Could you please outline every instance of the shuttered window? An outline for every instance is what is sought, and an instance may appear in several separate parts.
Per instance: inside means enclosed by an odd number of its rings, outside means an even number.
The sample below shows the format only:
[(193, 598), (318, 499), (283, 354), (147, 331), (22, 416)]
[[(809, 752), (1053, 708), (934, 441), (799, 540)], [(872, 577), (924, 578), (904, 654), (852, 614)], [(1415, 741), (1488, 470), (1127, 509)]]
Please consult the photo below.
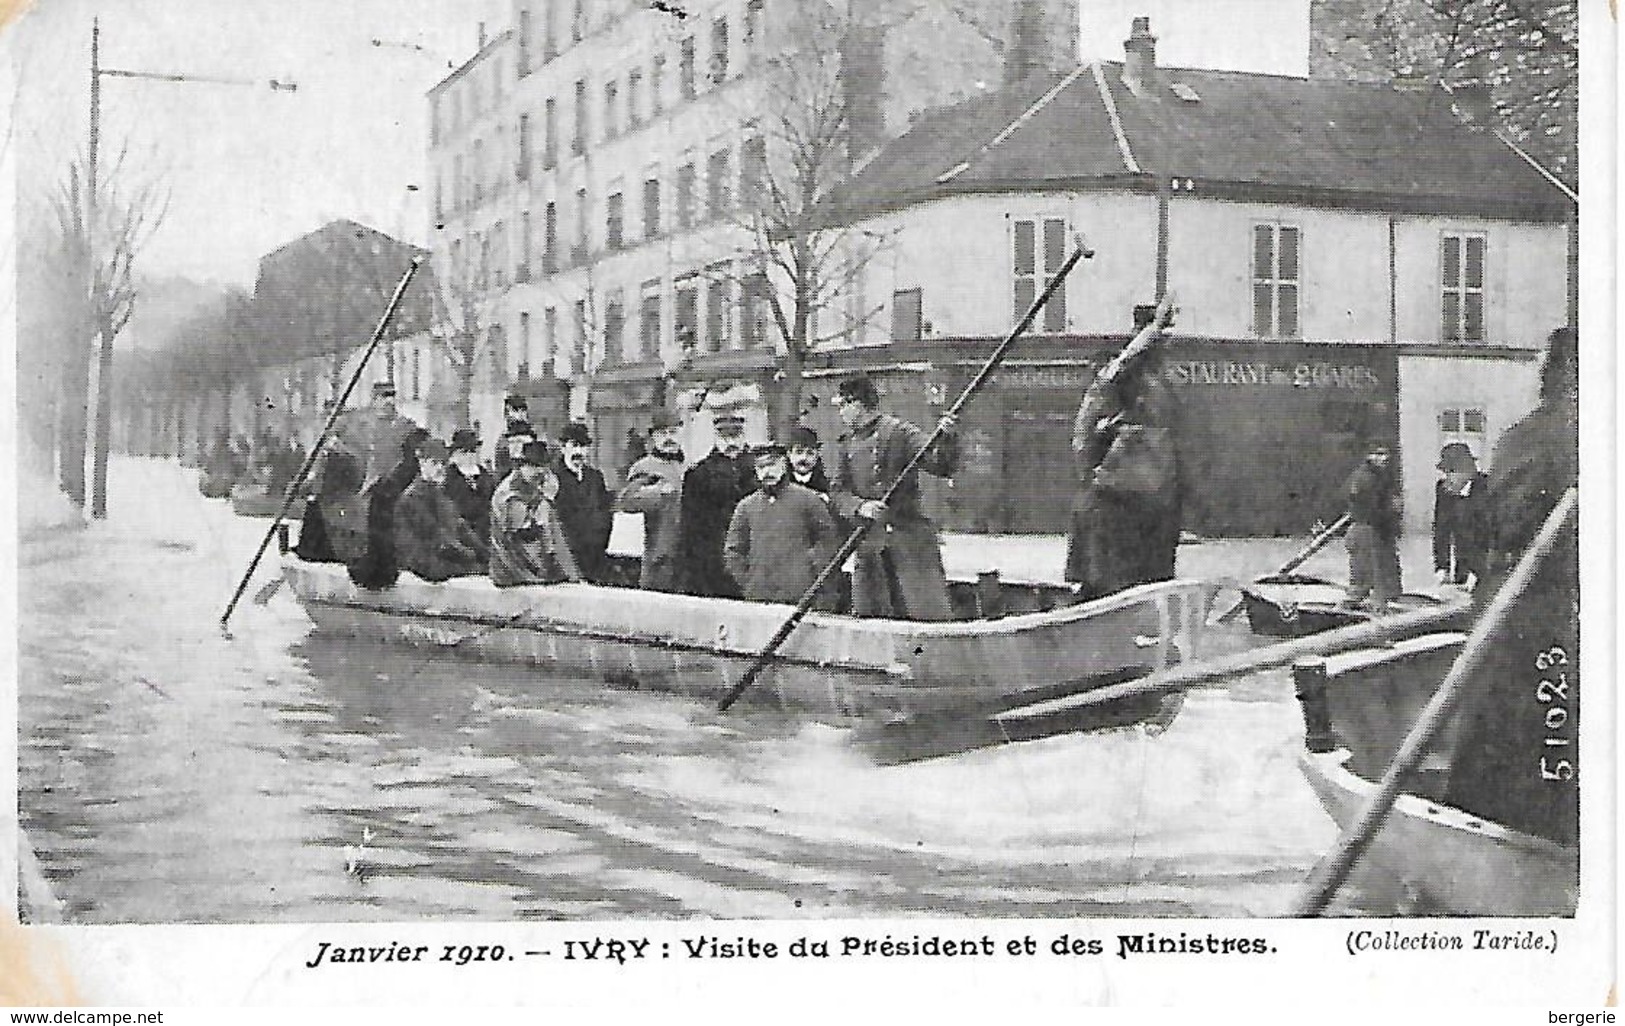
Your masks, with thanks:
[(1485, 341), (1484, 320), (1484, 279), (1486, 240), (1482, 234), (1448, 234), (1442, 237), (1441, 267), (1442, 271), (1442, 326), (1441, 339), (1446, 342), (1481, 342)]
[(1253, 291), (1253, 333), (1261, 337), (1299, 337), (1301, 333), (1299, 310), (1300, 296), (1300, 255), (1301, 235), (1299, 227), (1276, 224), (1258, 224), (1253, 227), (1252, 287)]
[[(1014, 284), (1013, 323), (1019, 323), (1036, 298), (1040, 290), (1053, 280), (1066, 258), (1066, 221), (1061, 218), (1019, 219), (1013, 222), (1013, 272)], [(1047, 332), (1063, 332), (1066, 327), (1066, 291), (1064, 287), (1055, 292), (1033, 324), (1032, 330)]]

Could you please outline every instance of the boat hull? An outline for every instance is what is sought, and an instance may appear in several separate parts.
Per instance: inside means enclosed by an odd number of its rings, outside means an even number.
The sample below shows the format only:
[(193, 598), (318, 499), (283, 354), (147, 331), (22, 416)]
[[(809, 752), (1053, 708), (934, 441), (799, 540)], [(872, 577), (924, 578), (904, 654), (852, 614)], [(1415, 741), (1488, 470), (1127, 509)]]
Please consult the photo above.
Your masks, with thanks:
[[(1578, 851), (1545, 839), (1524, 834), (1414, 794), (1402, 793), (1362, 859), (1396, 881), (1427, 910), (1462, 916), (1567, 916), (1575, 913), (1578, 890)], [(1378, 784), (1352, 773), (1346, 766), (1352, 755), (1346, 748), (1327, 753), (1302, 753), (1300, 767), (1325, 809), (1342, 830), (1349, 830), (1376, 791)]]
[[(1300, 637), (1372, 620), (1374, 613), (1344, 605), (1346, 593), (1343, 586), (1318, 578), (1287, 575), (1261, 579), (1243, 588), (1242, 594), (1250, 629), (1256, 634), (1275, 637)], [(1442, 604), (1439, 600), (1427, 595), (1405, 594), (1397, 599), (1398, 612)]]
[[(286, 555), (283, 571), (293, 593), (323, 634), (365, 638), (481, 660), (498, 660), (547, 668), (550, 679), (680, 693), (711, 701), (729, 693), (792, 610), (786, 605), (686, 596), (576, 583), (499, 589), (483, 578), (462, 578), (434, 585), (404, 574), (392, 588), (368, 592), (353, 586), (341, 565), (308, 563)], [(841, 722), (876, 713), (912, 714), (968, 705), (979, 706), (1124, 669), (1168, 666), (1195, 655), (1211, 590), (1199, 583), (1174, 581), (1148, 585), (1090, 603), (987, 620), (929, 623), (809, 614), (789, 637), (744, 700)]]

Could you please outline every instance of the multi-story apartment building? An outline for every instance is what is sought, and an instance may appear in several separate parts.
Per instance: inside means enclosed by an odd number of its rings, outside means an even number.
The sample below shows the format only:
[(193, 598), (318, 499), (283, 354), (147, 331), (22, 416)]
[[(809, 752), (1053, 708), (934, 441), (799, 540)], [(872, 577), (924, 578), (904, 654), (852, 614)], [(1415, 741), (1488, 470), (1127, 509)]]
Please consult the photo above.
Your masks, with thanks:
[(670, 388), (724, 381), (769, 386), (784, 343), (768, 311), (766, 292), (789, 286), (765, 274), (741, 199), (770, 146), (761, 112), (788, 99), (769, 94), (768, 62), (808, 58), (808, 19), (855, 28), (841, 33), (839, 62), (850, 159), (857, 161), (926, 110), (998, 87), (1006, 63), (1003, 40), (1022, 29), (1021, 66), (1075, 63), (1077, 10), (1071, 0), (1013, 4), (981, 0), (954, 4), (785, 2), (781, 0), (693, 0), (656, 6), (637, 0), (512, 0), (510, 23), (429, 93), (435, 263), (443, 294), (467, 295), (483, 326), (485, 371), (475, 385), (474, 416), (490, 443), (505, 391), (530, 394), (533, 417), (555, 430), (567, 416), (589, 419), (595, 426), (601, 464), (614, 476), (627, 432), (646, 425), (650, 406), (668, 401)]

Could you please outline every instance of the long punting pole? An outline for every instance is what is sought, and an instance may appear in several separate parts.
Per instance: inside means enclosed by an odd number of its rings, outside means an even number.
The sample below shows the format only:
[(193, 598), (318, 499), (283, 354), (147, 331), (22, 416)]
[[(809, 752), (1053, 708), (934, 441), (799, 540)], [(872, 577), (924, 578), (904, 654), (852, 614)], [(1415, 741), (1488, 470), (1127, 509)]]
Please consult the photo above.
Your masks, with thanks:
[(1408, 733), (1357, 822), (1340, 837), (1338, 846), (1315, 868), (1292, 912), (1296, 917), (1320, 916), (1367, 848), (1397, 799), (1402, 783), (1417, 766), (1470, 679), (1480, 672), (1490, 643), (1502, 629), (1515, 603), (1521, 598), (1578, 508), (1577, 487), (1570, 485), (1474, 627), (1452, 667)]
[(366, 351), (346, 387), (336, 402), (324, 426), (295, 478), (288, 487), (281, 507), (272, 522), (220, 619), (222, 630), (227, 628), (231, 617), (261, 559), (271, 543), (282, 520), (287, 514), (304, 481), (317, 461), (323, 446), (357, 385), (368, 361), (380, 343), (404, 296), (406, 289), (424, 260), (423, 256), (415, 256), (400, 280), (374, 330)]
[[(794, 610), (747, 669), (743, 677), (719, 702), (719, 711), (725, 711), (754, 683), (778, 649), (809, 611), (816, 597), (831, 576), (857, 548), (874, 521), (859, 518), (857, 525), (800, 599)], [(1079, 261), (1094, 256), (1081, 239), (1074, 239), (1074, 249), (1056, 275), (1045, 287), (1013, 330), (1003, 339), (946, 413), (944, 419), (955, 417), (992, 376), (1010, 349), (1027, 329), (1045, 304), (1061, 286)], [(889, 503), (899, 488), (944, 433), (940, 420), (925, 443), (909, 460), (879, 500), (883, 504)], [(1160, 331), (1171, 305), (1166, 296), (1156, 318), (1124, 349), (1125, 354), (1138, 343), (1141, 351), (1147, 343), (1143, 339)], [(1122, 353), (1112, 364), (1120, 365)]]

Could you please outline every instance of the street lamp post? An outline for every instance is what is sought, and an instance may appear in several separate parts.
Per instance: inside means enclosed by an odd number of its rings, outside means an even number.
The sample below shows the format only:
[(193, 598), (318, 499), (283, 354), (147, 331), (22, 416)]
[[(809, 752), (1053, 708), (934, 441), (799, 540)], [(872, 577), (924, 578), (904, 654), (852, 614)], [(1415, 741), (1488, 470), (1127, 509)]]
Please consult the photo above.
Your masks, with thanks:
[[(258, 80), (103, 68), (99, 56), (99, 18), (93, 18), (90, 77), (90, 96), (85, 239), (89, 287), (94, 288), (97, 258), (95, 245), (98, 222), (98, 167), (100, 132), (100, 82), (104, 76), (169, 82), (238, 85), (259, 85)], [(106, 481), (111, 429), (111, 383), (113, 341), (99, 293), (90, 297), (95, 318), (94, 331), (99, 337), (93, 455), (92, 516), (100, 520), (106, 516)], [(296, 83), (270, 79), (265, 84), (274, 91), (296, 92)]]

